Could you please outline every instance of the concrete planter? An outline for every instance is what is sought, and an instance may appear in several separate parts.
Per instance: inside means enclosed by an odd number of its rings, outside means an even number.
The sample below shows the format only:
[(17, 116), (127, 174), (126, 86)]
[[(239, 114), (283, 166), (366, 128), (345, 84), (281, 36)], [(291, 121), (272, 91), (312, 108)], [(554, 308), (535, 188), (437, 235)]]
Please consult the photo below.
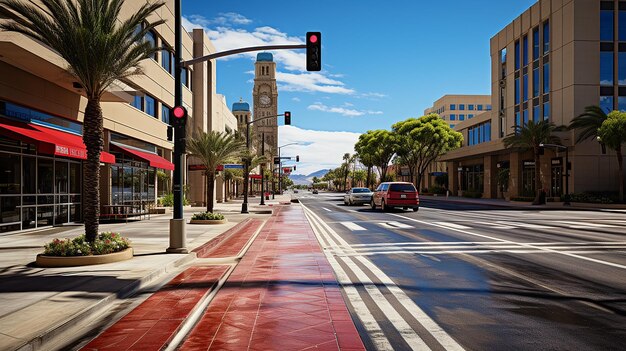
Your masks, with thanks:
[(36, 264), (39, 267), (44, 267), (48, 268), (55, 267), (69, 267), (91, 265), (111, 263), (127, 260), (133, 257), (133, 248), (127, 248), (129, 249), (114, 253), (102, 255), (80, 256), (63, 257), (55, 256), (46, 256), (42, 254), (37, 255)]
[(189, 224), (201, 224), (210, 225), (223, 224), (227, 223), (227, 219), (226, 218), (222, 220), (190, 220)]

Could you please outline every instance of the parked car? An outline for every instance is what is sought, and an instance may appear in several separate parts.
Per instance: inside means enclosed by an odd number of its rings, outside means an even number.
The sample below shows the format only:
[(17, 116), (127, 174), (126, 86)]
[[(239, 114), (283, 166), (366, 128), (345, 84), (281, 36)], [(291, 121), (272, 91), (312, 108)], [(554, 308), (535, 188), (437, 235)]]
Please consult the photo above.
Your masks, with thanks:
[(358, 204), (360, 205), (370, 203), (373, 194), (370, 189), (366, 188), (356, 187), (358, 188), (353, 188), (348, 191), (344, 196), (344, 205), (353, 205)]
[(318, 190), (317, 189), (313, 189), (312, 192), (312, 194), (318, 194)]
[(417, 212), (419, 208), (419, 195), (416, 188), (412, 183), (402, 182), (385, 182), (380, 184), (374, 193), (370, 203), (373, 210), (379, 207), (384, 211), (393, 208), (400, 207), (406, 210), (410, 208)]

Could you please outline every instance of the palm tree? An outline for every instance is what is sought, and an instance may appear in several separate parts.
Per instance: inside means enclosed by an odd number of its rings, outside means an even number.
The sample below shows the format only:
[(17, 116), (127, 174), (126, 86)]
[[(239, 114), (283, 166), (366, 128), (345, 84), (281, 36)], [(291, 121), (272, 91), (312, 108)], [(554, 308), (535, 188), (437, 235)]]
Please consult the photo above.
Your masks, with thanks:
[(207, 180), (207, 212), (213, 212), (215, 172), (217, 166), (224, 163), (237, 156), (240, 155), (245, 146), (243, 142), (234, 135), (215, 131), (206, 132), (202, 131), (197, 131), (193, 137), (188, 141), (187, 148), (191, 156), (197, 157), (206, 169), (205, 175)]
[(539, 205), (544, 203), (545, 199), (542, 195), (543, 190), (543, 186), (541, 178), (540, 165), (540, 157), (542, 149), (541, 144), (561, 144), (560, 137), (553, 135), (554, 132), (562, 130), (562, 127), (556, 127), (553, 123), (543, 120), (536, 123), (531, 120), (523, 126), (514, 126), (515, 133), (504, 138), (504, 144), (506, 148), (518, 148), (522, 150), (533, 150), (534, 154), (535, 168), (535, 184), (536, 196), (532, 205)]
[[(249, 149), (245, 149), (245, 143), (244, 145), (244, 149), (242, 149), (240, 155), (245, 165), (246, 160), (248, 162), (247, 175), (246, 174), (246, 170), (244, 167), (244, 179), (250, 179), (249, 176), (250, 170), (254, 169), (262, 164), (267, 163), (268, 159), (263, 155), (259, 155)], [(250, 194), (253, 190), (248, 187), (248, 191)]]
[(598, 139), (607, 145), (607, 146), (616, 151), (616, 155), (618, 160), (618, 171), (619, 193), (619, 202), (624, 203), (624, 188), (623, 163), (622, 144), (626, 143), (626, 113), (618, 111), (613, 111), (608, 115), (606, 120), (602, 124), (598, 131)]
[(142, 60), (151, 57), (161, 49), (153, 46), (143, 39), (147, 33), (166, 21), (160, 20), (148, 23), (147, 18), (165, 4), (161, 2), (144, 4), (125, 21), (118, 21), (124, 0), (41, 0), (39, 5), (19, 0), (0, 0), (0, 18), (8, 19), (0, 23), (0, 29), (20, 33), (47, 46), (56, 52), (68, 63), (68, 70), (81, 84), (85, 92), (87, 100), (84, 116), (84, 126), (83, 140), (87, 149), (87, 158), (84, 163), (83, 190), (83, 216), (86, 238), (90, 242), (94, 241), (98, 233), (98, 221), (100, 209), (99, 187), (100, 175), (100, 155), (103, 148), (103, 119), (100, 101), (107, 88), (115, 81), (143, 73), (139, 65)]
[(341, 167), (342, 167), (343, 175), (343, 190), (345, 193), (347, 186), (347, 180), (350, 170), (350, 163), (352, 159), (352, 157), (349, 153), (345, 153), (342, 159), (343, 159), (344, 163)]
[[(579, 133), (576, 139), (576, 143), (591, 139), (594, 140), (598, 140), (598, 130), (607, 118), (607, 114), (598, 106), (587, 106), (582, 114), (572, 119), (568, 129), (572, 130), (573, 129), (577, 130)], [(602, 149), (602, 153), (606, 154), (606, 143), (600, 142)]]

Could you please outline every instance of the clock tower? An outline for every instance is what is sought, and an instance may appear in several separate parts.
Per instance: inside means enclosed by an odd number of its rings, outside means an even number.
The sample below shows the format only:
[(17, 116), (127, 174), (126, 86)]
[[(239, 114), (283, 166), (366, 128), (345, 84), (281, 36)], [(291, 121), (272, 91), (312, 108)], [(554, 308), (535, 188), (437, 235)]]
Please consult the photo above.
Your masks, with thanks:
[[(253, 115), (255, 120), (270, 116), (277, 116), (278, 107), (277, 100), (278, 94), (276, 82), (276, 64), (273, 60), (273, 55), (270, 53), (258, 53), (255, 65), (255, 75), (253, 93)], [(266, 153), (273, 150), (267, 150), (268, 146), (274, 150), (277, 150), (278, 144), (278, 130), (277, 117), (270, 118), (254, 123), (255, 136), (257, 143), (257, 151), (261, 153), (261, 147), (262, 135), (265, 134)]]

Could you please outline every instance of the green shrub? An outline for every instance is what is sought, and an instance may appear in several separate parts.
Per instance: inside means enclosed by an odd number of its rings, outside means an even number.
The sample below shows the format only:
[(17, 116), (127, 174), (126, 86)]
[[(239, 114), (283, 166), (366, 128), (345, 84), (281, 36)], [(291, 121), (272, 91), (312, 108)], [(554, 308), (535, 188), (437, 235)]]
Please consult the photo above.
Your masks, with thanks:
[(203, 213), (197, 213), (192, 216), (192, 220), (222, 220), (225, 218), (223, 214), (217, 213), (205, 212), (201, 212)]
[(463, 197), (468, 198), (482, 198), (483, 194), (480, 192), (464, 191), (463, 193)]
[(583, 193), (578, 193), (566, 195), (562, 196), (561, 200), (565, 201), (569, 200), (571, 202), (590, 203), (607, 204), (618, 202), (618, 194), (615, 192), (585, 192)]
[(51, 256), (64, 256), (62, 257), (75, 256), (102, 255), (122, 251), (130, 247), (130, 241), (117, 233), (107, 232), (103, 232), (98, 235), (93, 243), (86, 242), (84, 233), (72, 239), (66, 238), (60, 239), (56, 238), (51, 242), (44, 245), (44, 255)]
[(446, 194), (446, 190), (445, 188), (441, 186), (433, 185), (432, 187), (431, 185), (427, 192), (429, 193), (441, 195), (445, 195)]
[(173, 193), (172, 195), (172, 193), (168, 193), (170, 194), (166, 194), (162, 199), (161, 197), (161, 202), (162, 206), (167, 207), (172, 207), (174, 203)]

